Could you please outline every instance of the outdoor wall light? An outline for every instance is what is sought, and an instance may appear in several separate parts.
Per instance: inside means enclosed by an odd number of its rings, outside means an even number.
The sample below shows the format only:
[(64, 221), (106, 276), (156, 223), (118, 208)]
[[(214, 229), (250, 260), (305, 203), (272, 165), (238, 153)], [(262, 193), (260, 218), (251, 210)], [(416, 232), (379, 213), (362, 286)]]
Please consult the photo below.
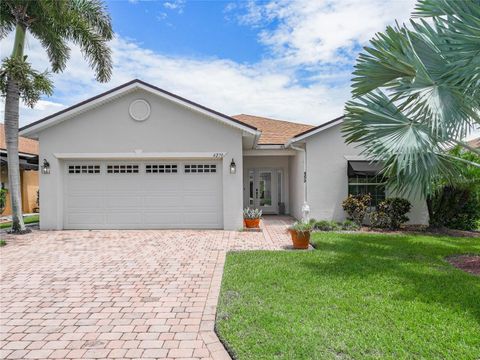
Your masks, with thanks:
[(236, 172), (236, 165), (233, 158), (232, 159), (232, 160), (230, 164), (230, 172), (231, 174), (235, 174)]
[(49, 162), (45, 159), (43, 161), (43, 166), (42, 164), (41, 170), (42, 174), (50, 174), (50, 166)]

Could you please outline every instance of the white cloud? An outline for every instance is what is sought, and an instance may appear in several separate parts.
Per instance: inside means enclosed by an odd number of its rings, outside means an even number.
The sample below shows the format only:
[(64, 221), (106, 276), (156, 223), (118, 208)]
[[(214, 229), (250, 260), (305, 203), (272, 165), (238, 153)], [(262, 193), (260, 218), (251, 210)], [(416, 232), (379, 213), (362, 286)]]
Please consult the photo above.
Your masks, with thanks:
[(298, 0), (273, 0), (259, 3), (251, 1), (247, 3), (245, 13), (239, 17), (240, 23), (256, 26), (265, 27), (260, 33), (260, 41), (269, 47), (275, 56), (292, 65), (314, 65), (321, 62), (348, 62), (354, 56), (358, 46), (366, 43), (375, 33), (383, 30), (389, 24), (393, 24), (396, 19), (402, 22), (407, 21), (413, 9), (415, 0)]
[(158, 21), (162, 21), (166, 19), (168, 17), (167, 13), (163, 12), (159, 12), (156, 17), (156, 18)]
[[(230, 60), (215, 58), (171, 57), (145, 48), (133, 40), (118, 37), (111, 42), (114, 64), (113, 76), (109, 84), (99, 84), (95, 80), (93, 71), (89, 68), (78, 48), (74, 47), (66, 71), (61, 74), (54, 74), (55, 96), (38, 104), (34, 110), (21, 108), (21, 124), (25, 125), (35, 120), (135, 78), (140, 79), (227, 114), (247, 113), (315, 124), (322, 123), (342, 114), (345, 101), (349, 99), (349, 86), (351, 54), (359, 44), (365, 44), (377, 31), (381, 31), (396, 18), (405, 21), (412, 9), (413, 0), (381, 1), (344, 0), (340, 1), (324, 0), (274, 0), (276, 1), (226, 4), (225, 14), (229, 17), (243, 11), (240, 21), (244, 24), (260, 27), (260, 40), (273, 51), (259, 63), (241, 64)], [(38, 42), (28, 36), (26, 53), (36, 69), (43, 70), (49, 66), (45, 53)], [(182, 11), (185, 1), (168, 0), (163, 3), (164, 8), (171, 11)], [(11, 51), (13, 35), (0, 43), (0, 52), (4, 54)]]
[(175, 10), (179, 13), (182, 13), (185, 6), (185, 0), (171, 0), (163, 3), (163, 6), (167, 9), (171, 10)]
[[(36, 110), (42, 112), (46, 112), (57, 111), (64, 107), (62, 104), (50, 101), (44, 100), (40, 100), (36, 103), (35, 108)], [(28, 107), (23, 104), (22, 103), (21, 107), (27, 109)]]
[[(200, 59), (165, 56), (144, 48), (135, 42), (118, 37), (111, 42), (114, 64), (113, 77), (109, 83), (101, 84), (95, 81), (93, 72), (84, 61), (78, 48), (73, 47), (70, 60), (64, 73), (52, 75), (55, 86), (55, 98), (38, 104), (34, 110), (21, 107), (21, 125), (25, 125), (42, 117), (133, 79), (138, 78), (209, 107), (227, 114), (248, 113), (317, 124), (342, 114), (344, 101), (349, 97), (349, 88), (324, 86), (320, 81), (304, 87), (297, 83), (294, 70), (278, 67), (276, 62), (268, 61), (250, 65), (246, 65), (223, 59)], [(42, 70), (48, 67), (46, 56), (38, 41), (29, 37), (26, 52), (36, 69)], [(0, 46), (2, 53), (11, 47), (12, 40), (10, 36)]]

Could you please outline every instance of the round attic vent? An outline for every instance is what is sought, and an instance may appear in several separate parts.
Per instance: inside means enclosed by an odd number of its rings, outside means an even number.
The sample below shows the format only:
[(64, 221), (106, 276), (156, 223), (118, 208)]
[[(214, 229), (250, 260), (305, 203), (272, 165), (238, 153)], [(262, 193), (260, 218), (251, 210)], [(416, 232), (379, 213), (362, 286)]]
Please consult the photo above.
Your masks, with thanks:
[(129, 113), (132, 118), (137, 121), (143, 121), (147, 119), (150, 115), (151, 110), (148, 102), (142, 99), (137, 99), (132, 102), (129, 107)]

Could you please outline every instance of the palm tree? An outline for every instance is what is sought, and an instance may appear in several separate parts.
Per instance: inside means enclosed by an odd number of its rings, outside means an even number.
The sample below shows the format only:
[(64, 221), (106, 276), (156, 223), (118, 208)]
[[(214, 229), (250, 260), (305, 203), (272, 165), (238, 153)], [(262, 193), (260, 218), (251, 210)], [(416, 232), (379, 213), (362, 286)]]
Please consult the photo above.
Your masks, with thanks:
[(402, 193), (420, 193), (426, 196), (432, 192), (437, 179), (445, 178), (452, 182), (463, 174), (459, 167), (467, 165), (480, 167), (479, 163), (456, 157), (449, 149), (458, 146), (478, 154), (480, 150), (469, 147), (463, 140), (473, 128), (480, 125), (480, 0), (419, 0), (409, 26), (398, 24), (375, 36), (359, 56), (354, 71), (352, 98), (346, 105), (346, 118), (343, 129), (346, 142), (360, 144), (369, 159), (384, 162), (383, 172), (393, 188)]
[(112, 69), (111, 52), (107, 43), (113, 36), (111, 21), (102, 0), (1, 0), (0, 5), (0, 40), (15, 30), (14, 46), (11, 57), (3, 59), (0, 77), (0, 90), (5, 98), (5, 133), (8, 157), (8, 167), (12, 213), (12, 233), (23, 233), (27, 230), (23, 222), (21, 203), (18, 144), (19, 103), (20, 97), (28, 106), (33, 107), (42, 94), (51, 95), (53, 88), (47, 72), (40, 73), (32, 69), (24, 53), (25, 38), (28, 32), (38, 39), (46, 51), (53, 72), (60, 72), (64, 70), (70, 54), (69, 44), (72, 43), (79, 46), (83, 55), (94, 70), (98, 81), (105, 82), (111, 78)]

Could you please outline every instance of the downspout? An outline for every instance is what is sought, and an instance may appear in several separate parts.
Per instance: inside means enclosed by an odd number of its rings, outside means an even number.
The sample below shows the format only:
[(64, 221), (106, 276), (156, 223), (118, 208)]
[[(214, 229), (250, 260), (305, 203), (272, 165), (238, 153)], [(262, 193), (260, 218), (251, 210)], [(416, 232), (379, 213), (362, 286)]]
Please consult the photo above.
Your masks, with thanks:
[(307, 222), (310, 220), (310, 208), (307, 201), (308, 197), (307, 196), (307, 153), (306, 149), (289, 144), (289, 147), (294, 150), (302, 152), (304, 155), (303, 168), (304, 194), (304, 202), (301, 209), (302, 213), (302, 221)]

